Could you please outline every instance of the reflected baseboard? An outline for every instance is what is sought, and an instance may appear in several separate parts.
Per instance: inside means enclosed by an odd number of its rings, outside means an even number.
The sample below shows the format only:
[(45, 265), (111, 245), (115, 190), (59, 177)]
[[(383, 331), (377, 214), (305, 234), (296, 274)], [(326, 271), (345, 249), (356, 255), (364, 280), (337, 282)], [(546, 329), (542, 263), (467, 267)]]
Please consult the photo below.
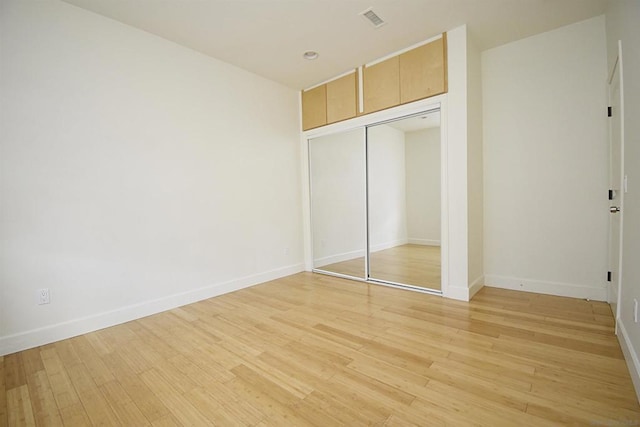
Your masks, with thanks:
[(439, 240), (424, 239), (414, 238), (408, 238), (407, 243), (412, 244), (428, 246), (441, 246), (441, 241)]
[(347, 252), (328, 256), (316, 259), (313, 262), (313, 268), (320, 268), (332, 264), (340, 262), (347, 261), (365, 256), (365, 250), (357, 250), (355, 251)]
[(399, 239), (382, 243), (372, 244), (371, 247), (370, 251), (373, 252), (377, 252), (395, 247), (404, 245), (408, 243), (408, 239), (404, 238), (405, 239)]
[[(440, 247), (434, 246), (404, 244), (375, 252), (372, 250), (368, 275), (370, 280), (383, 282), (394, 285), (414, 287), (426, 289), (430, 292), (440, 292), (442, 279), (441, 272)], [(325, 272), (353, 277), (363, 278), (367, 277), (365, 270), (365, 257), (363, 256), (321, 266), (316, 265), (312, 271)], [(353, 256), (352, 252), (349, 256)]]
[[(354, 250), (356, 251), (351, 251), (323, 257), (313, 260), (313, 268), (321, 268), (321, 267), (336, 263), (351, 260), (365, 256), (365, 250)], [(400, 239), (378, 244), (372, 245), (371, 252), (377, 252), (395, 247), (404, 245), (411, 242), (406, 239)], [(431, 245), (433, 246), (440, 246), (439, 245)]]

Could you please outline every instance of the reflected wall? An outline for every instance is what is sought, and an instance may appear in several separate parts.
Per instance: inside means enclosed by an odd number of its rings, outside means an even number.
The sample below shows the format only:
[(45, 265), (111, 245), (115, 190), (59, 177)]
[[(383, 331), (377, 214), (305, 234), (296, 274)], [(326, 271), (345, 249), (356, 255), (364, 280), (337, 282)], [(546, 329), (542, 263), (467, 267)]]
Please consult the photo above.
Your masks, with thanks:
[(313, 268), (318, 271), (388, 284), (437, 291), (441, 290), (441, 260), (440, 251), (441, 237), (441, 143), (439, 110), (433, 110), (425, 113), (309, 140), (309, 154), (312, 234), (313, 244)]
[(309, 140), (309, 157), (313, 256), (313, 268), (359, 278), (366, 279), (365, 262), (366, 243), (365, 158), (365, 144), (364, 129), (360, 128), (351, 131), (315, 138)]
[(367, 127), (367, 165), (369, 238), (368, 279), (377, 281), (437, 290), (441, 289), (440, 222), (440, 140), (439, 112), (431, 113)]

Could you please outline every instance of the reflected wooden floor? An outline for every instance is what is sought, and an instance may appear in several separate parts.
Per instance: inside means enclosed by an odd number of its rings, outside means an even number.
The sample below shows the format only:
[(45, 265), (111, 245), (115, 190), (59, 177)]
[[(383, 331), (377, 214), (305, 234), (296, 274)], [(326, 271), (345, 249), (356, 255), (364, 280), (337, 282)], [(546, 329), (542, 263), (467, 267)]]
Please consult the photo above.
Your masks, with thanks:
[(482, 289), (470, 303), (311, 273), (302, 273), (78, 337), (0, 357), (0, 425), (141, 425), (360, 426), (430, 426), (445, 425), (462, 426), (637, 425), (640, 421), (640, 411), (625, 362), (613, 330), (613, 319), (606, 303), (487, 288)]
[[(410, 244), (406, 244), (371, 253), (370, 276), (374, 279), (412, 285), (441, 291), (441, 262), (440, 247)], [(365, 273), (364, 266), (364, 257), (332, 264), (321, 267), (322, 270), (363, 278)]]

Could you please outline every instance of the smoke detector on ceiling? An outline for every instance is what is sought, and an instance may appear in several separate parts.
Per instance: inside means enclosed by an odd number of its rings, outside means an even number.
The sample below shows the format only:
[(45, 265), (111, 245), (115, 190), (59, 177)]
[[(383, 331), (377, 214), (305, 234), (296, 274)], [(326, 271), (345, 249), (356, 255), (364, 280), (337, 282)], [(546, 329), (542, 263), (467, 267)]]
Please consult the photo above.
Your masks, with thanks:
[(364, 17), (367, 20), (376, 28), (378, 28), (386, 24), (386, 22), (371, 9), (373, 8), (369, 8), (359, 14)]

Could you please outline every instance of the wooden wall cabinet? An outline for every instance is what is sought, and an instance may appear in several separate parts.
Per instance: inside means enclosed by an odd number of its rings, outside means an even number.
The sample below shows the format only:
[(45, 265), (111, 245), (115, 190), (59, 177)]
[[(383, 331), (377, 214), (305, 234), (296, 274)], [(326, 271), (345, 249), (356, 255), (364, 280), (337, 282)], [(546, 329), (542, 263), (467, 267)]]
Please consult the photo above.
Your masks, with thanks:
[(325, 125), (327, 124), (326, 85), (322, 85), (315, 88), (308, 90), (302, 92), (302, 122), (303, 130), (306, 130)]
[(329, 124), (355, 117), (358, 109), (358, 88), (357, 74), (354, 70), (354, 72), (327, 83), (326, 82), (327, 123)]
[(399, 58), (400, 57), (396, 56), (373, 65), (363, 67), (363, 81), (364, 113), (366, 114), (395, 106), (400, 104), (400, 88), (399, 83), (400, 79)]
[(302, 92), (303, 131), (355, 117), (358, 111), (358, 88), (357, 74), (355, 71), (346, 75), (311, 89)]
[(447, 91), (446, 78), (446, 33), (442, 38), (403, 53), (399, 57), (400, 83), (400, 103), (402, 104), (444, 93)]
[(371, 65), (362, 67), (362, 91), (363, 111), (359, 112), (359, 83), (358, 79), (359, 73), (353, 72), (309, 90), (302, 91), (303, 131), (352, 118), (360, 114), (366, 114), (437, 95), (447, 92), (447, 53), (446, 32), (440, 38)]

